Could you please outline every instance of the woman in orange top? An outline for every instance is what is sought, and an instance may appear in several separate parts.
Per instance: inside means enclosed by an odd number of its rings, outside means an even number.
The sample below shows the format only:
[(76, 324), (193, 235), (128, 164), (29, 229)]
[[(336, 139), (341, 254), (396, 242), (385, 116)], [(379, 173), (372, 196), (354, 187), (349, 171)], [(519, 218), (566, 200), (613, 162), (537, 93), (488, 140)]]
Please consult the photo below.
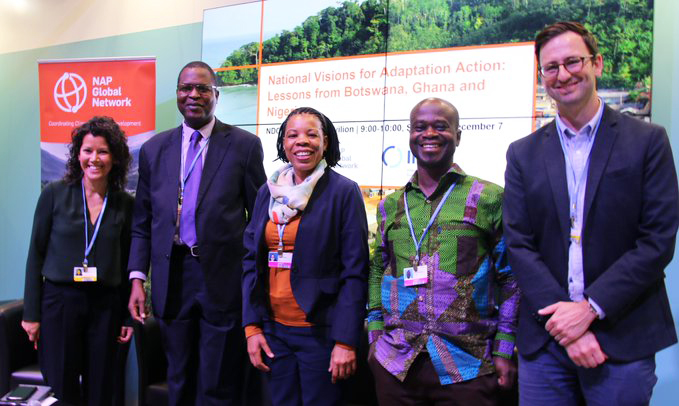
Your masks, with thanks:
[(341, 382), (356, 371), (356, 349), (363, 326), (367, 296), (368, 255), (366, 214), (361, 193), (356, 183), (330, 169), (340, 160), (339, 142), (335, 128), (327, 117), (312, 108), (302, 107), (291, 112), (280, 128), (277, 142), (278, 158), (287, 163), (272, 175), (259, 191), (250, 223), (244, 235), (244, 244), (248, 252), (244, 259), (243, 290), (243, 317), (250, 360), (255, 367), (269, 374), (269, 387), (274, 405), (339, 405), (342, 397)]

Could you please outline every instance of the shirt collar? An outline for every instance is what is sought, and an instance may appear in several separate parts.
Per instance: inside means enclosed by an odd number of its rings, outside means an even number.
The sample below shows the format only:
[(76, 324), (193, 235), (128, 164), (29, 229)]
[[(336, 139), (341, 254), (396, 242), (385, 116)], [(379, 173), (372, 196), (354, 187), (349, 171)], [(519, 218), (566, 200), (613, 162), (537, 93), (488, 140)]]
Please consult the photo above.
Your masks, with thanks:
[(557, 111), (556, 120), (556, 124), (558, 133), (559, 131), (559, 136), (569, 138), (576, 134), (585, 134), (589, 138), (595, 135), (594, 131), (599, 123), (603, 114), (604, 105), (604, 101), (600, 98), (599, 99), (600, 103), (597, 111), (590, 121), (589, 121), (580, 129), (575, 133), (569, 129)]
[[(453, 163), (450, 169), (442, 176), (436, 189), (429, 198), (436, 196), (442, 190), (446, 190), (455, 181), (467, 175), (466, 174), (457, 163)], [(416, 170), (410, 179), (405, 186), (406, 190), (410, 190), (415, 189), (421, 192), (418, 182), (418, 173)]]
[[(213, 116), (211, 121), (204, 126), (197, 130), (201, 133), (204, 140), (207, 140), (210, 136), (214, 127), (217, 119)], [(188, 141), (195, 130), (187, 125), (185, 121), (182, 124), (182, 138)]]

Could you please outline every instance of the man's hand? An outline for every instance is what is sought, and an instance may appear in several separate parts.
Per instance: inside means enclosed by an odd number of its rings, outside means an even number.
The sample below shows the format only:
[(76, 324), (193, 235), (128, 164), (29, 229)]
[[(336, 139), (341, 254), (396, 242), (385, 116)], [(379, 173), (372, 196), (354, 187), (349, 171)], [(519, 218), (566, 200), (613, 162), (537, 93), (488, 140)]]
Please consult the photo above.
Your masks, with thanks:
[(36, 351), (40, 334), (40, 322), (21, 321), (21, 325), (23, 329), (24, 329), (28, 336), (29, 341), (34, 344), (34, 348)]
[(498, 378), (498, 383), (501, 388), (505, 389), (509, 389), (513, 387), (516, 379), (516, 365), (512, 360), (497, 356), (494, 356), (493, 359), (494, 364)]
[(566, 351), (573, 362), (578, 366), (585, 368), (594, 368), (604, 363), (608, 357), (602, 350), (595, 335), (590, 331), (586, 331), (583, 335), (572, 343), (566, 346)]
[(128, 304), (128, 309), (133, 319), (143, 323), (149, 312), (146, 305), (146, 294), (143, 285), (144, 281), (140, 279), (133, 279)]
[(550, 333), (559, 344), (565, 347), (570, 344), (584, 334), (597, 316), (591, 312), (589, 302), (586, 300), (576, 302), (558, 302), (548, 306), (539, 310), (537, 313), (544, 316), (552, 314), (545, 326), (546, 330)]
[(133, 328), (128, 326), (123, 326), (122, 325), (120, 335), (116, 338), (117, 342), (123, 344), (129, 342), (133, 334)]
[(261, 354), (262, 350), (270, 359), (274, 357), (273, 353), (270, 349), (266, 340), (263, 334), (259, 333), (251, 336), (247, 338), (247, 349), (250, 360), (253, 366), (260, 370), (268, 373), (270, 369), (263, 361)]
[(335, 344), (331, 354), (330, 365), (328, 370), (332, 375), (332, 381), (333, 385), (338, 379), (346, 379), (355, 373), (357, 365), (356, 358), (356, 351), (352, 349), (347, 349)]

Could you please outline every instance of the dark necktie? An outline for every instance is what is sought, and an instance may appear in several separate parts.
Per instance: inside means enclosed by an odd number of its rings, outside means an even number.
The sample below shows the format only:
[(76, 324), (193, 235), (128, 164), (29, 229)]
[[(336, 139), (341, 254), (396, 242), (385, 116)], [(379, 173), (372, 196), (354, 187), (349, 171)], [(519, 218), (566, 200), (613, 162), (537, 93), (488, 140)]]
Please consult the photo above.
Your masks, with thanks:
[(194, 166), (190, 173), (191, 164), (196, 157), (200, 148), (199, 143), (202, 137), (200, 131), (194, 131), (190, 139), (190, 144), (187, 153), (184, 165), (184, 176), (189, 175), (184, 186), (184, 192), (180, 224), (180, 238), (183, 243), (190, 247), (197, 244), (197, 240), (195, 222), (195, 213), (198, 193), (202, 171), (202, 156), (198, 157)]

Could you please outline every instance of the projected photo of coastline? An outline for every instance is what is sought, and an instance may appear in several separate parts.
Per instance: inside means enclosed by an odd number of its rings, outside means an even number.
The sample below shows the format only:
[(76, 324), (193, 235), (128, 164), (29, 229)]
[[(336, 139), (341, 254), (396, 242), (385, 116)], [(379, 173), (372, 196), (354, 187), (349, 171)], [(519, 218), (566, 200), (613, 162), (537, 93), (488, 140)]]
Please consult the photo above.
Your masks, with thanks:
[[(414, 169), (414, 162), (405, 155), (409, 106), (426, 97), (440, 97), (453, 101), (461, 110), (461, 123), (467, 128), (483, 128), (490, 123), (498, 123), (493, 131), (466, 131), (466, 148), (458, 157), (471, 170), (499, 184), (503, 183), (504, 151), (510, 142), (553, 120), (555, 112), (554, 104), (542, 87), (533, 56), (531, 43), (539, 30), (558, 19), (581, 21), (596, 34), (604, 61), (604, 73), (598, 81), (599, 94), (609, 106), (644, 120), (650, 120), (653, 4), (645, 1), (620, 2), (615, 0), (575, 0), (568, 2), (545, 0), (497, 0), (484, 2), (443, 0), (356, 0), (352, 1), (266, 0), (205, 11), (203, 57), (216, 71), (220, 93), (216, 114), (221, 119), (262, 136), (265, 152), (265, 169), (270, 172), (275, 166), (273, 148), (276, 130), (287, 113), (296, 107), (310, 105), (326, 113), (345, 131), (339, 137), (344, 149), (341, 172), (367, 188), (400, 185)], [(471, 159), (485, 143), (492, 143), (492, 168)], [(501, 66), (486, 72), (475, 70), (473, 66)], [(392, 72), (419, 72), (411, 77)], [(406, 157), (391, 162), (391, 157)]]
[[(265, 168), (269, 173), (274, 167), (276, 130), (289, 110), (296, 106), (311, 105), (328, 114), (342, 131), (340, 138), (343, 160), (338, 171), (359, 182), (369, 208), (394, 186), (403, 184), (414, 169), (414, 160), (408, 155), (407, 132), (409, 107), (424, 97), (436, 96), (452, 100), (461, 110), (461, 125), (465, 127), (465, 148), (456, 155), (465, 169), (502, 185), (506, 144), (553, 120), (556, 109), (540, 83), (530, 43), (543, 27), (557, 20), (581, 21), (597, 36), (600, 52), (604, 57), (604, 74), (598, 81), (599, 95), (611, 107), (646, 120), (650, 120), (653, 1), (586, 0), (558, 1), (548, 0), (496, 0), (482, 1), (430, 0), (267, 0), (206, 10), (203, 27), (203, 58), (217, 72), (220, 95), (216, 115), (221, 119), (260, 135), (265, 151)], [(506, 73), (459, 73), (458, 63), (466, 58), (486, 58), (496, 67), (495, 57), (508, 64)], [(393, 72), (405, 64), (415, 71), (431, 68), (435, 72), (415, 78), (394, 77), (381, 71)], [(462, 92), (462, 85), (449, 92), (465, 78), (472, 78), (483, 92)], [(475, 166), (480, 148), (492, 165)], [(363, 67), (377, 73), (370, 82), (358, 74)], [(436, 74), (435, 69), (452, 66), (448, 74)], [(328, 74), (332, 80), (317, 80), (316, 74)], [(477, 128), (496, 128), (492, 131), (481, 131)], [(478, 59), (464, 61), (473, 65)]]
[[(653, 2), (641, 1), (622, 3), (616, 0), (575, 0), (568, 2), (555, 2), (551, 0), (499, 0), (483, 2), (391, 0), (340, 1), (334, 0), (269, 0), (265, 2), (255, 2), (207, 10), (204, 18), (203, 57), (214, 69), (381, 53), (531, 41), (539, 30), (557, 19), (582, 21), (596, 34), (605, 62), (604, 74), (599, 81), (602, 96), (609, 105), (626, 113), (644, 118), (650, 116)], [(228, 87), (250, 85), (256, 93), (257, 71), (253, 70), (247, 74), (233, 75), (228, 71), (219, 73), (223, 96), (230, 97)], [(553, 117), (554, 112), (550, 100), (544, 100), (544, 94), (539, 94), (535, 115), (538, 120)], [(235, 116), (233, 122), (255, 124), (256, 116), (250, 114)], [(262, 39), (261, 62), (259, 58), (260, 33)], [(230, 112), (220, 109), (222, 116)]]
[[(216, 71), (220, 93), (216, 114), (221, 119), (252, 132), (256, 132), (257, 114), (257, 85), (258, 75), (260, 34), (262, 38), (265, 52), (272, 43), (270, 39), (299, 28), (305, 20), (324, 9), (338, 5), (338, 0), (318, 0), (314, 1), (300, 0), (268, 0), (264, 6), (264, 23), (262, 27), (262, 2), (255, 2), (206, 10), (204, 14), (203, 31), (203, 51), (202, 58)], [(245, 68), (232, 70), (232, 66)], [(264, 64), (272, 61), (263, 60)]]

